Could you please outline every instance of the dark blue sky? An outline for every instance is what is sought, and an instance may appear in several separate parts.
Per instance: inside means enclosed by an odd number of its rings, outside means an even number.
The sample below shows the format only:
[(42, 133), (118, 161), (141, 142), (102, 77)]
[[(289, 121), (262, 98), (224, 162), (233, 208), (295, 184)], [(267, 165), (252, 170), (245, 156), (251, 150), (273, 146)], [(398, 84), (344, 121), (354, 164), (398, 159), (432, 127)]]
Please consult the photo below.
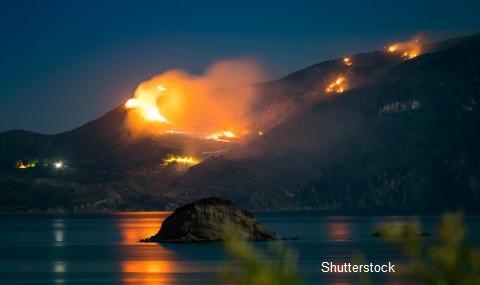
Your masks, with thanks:
[(242, 56), (253, 56), (265, 65), (270, 78), (277, 78), (317, 62), (350, 53), (377, 49), (392, 41), (407, 39), (420, 31), (427, 31), (436, 39), (480, 32), (480, 1), (354, 1), (350, 0), (338, 1), (162, 1), (87, 1), (42, 1), (2, 0), (0, 4), (0, 115), (0, 131), (11, 129), (24, 129), (48, 133), (66, 131), (98, 117), (126, 100), (139, 82), (168, 69), (179, 68), (199, 74), (208, 64), (217, 59)]

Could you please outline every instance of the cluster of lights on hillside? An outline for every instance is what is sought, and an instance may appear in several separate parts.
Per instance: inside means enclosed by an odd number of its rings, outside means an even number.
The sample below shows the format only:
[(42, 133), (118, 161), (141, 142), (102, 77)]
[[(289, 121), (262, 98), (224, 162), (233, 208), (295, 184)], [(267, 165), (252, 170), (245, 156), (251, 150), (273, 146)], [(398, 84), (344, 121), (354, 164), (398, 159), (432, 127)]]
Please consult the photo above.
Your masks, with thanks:
[(26, 160), (22, 159), (16, 161), (15, 168), (20, 169), (27, 169), (42, 168), (46, 168), (61, 169), (65, 168), (65, 164), (64, 162), (60, 160), (54, 161), (45, 160), (40, 162), (41, 161), (35, 160)]

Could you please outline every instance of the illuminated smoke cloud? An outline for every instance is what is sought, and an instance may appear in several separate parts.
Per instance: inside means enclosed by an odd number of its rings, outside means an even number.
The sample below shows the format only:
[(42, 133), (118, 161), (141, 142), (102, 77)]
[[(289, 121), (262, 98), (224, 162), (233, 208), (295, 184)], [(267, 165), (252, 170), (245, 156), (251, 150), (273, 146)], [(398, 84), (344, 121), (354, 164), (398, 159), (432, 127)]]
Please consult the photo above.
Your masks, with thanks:
[(219, 61), (209, 67), (203, 75), (193, 75), (181, 70), (173, 70), (165, 72), (141, 83), (137, 88), (133, 97), (126, 102), (125, 107), (128, 111), (127, 125), (133, 134), (183, 133), (223, 141), (228, 141), (249, 133), (252, 125), (251, 110), (257, 95), (256, 89), (252, 83), (259, 81), (263, 76), (260, 68), (256, 63), (248, 59)]

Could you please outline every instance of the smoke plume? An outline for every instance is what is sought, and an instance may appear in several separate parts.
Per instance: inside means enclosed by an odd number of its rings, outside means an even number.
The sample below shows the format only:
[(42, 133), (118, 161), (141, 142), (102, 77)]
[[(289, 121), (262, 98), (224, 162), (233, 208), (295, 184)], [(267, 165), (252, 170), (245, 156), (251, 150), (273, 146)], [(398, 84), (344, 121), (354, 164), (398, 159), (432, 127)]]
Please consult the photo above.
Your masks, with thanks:
[(159, 134), (171, 132), (185, 133), (206, 138), (225, 139), (242, 136), (250, 132), (254, 123), (251, 118), (251, 110), (256, 99), (257, 92), (253, 83), (262, 78), (263, 74), (259, 65), (249, 59), (237, 59), (220, 61), (210, 66), (203, 75), (193, 75), (181, 70), (171, 70), (155, 76), (150, 79), (139, 84), (133, 97), (124, 105), (128, 110), (127, 126), (133, 134)]

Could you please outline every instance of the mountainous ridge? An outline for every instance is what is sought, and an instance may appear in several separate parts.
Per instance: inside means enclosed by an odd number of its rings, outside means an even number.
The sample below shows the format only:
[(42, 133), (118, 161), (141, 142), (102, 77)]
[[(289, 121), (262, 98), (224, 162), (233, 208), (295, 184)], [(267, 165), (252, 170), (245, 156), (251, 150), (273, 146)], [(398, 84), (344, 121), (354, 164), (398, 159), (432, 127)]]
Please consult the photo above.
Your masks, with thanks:
[[(429, 113), (421, 110), (431, 107), (424, 102), (422, 107), (416, 112), (414, 103), (423, 104), (405, 95), (422, 95), (421, 85), (397, 77), (400, 72), (410, 73), (417, 69), (424, 71), (425, 67), (419, 67), (440, 57), (459, 56), (447, 61), (441, 60), (439, 73), (447, 71), (455, 76), (456, 71), (453, 67), (459, 65), (458, 58), (462, 59), (466, 67), (458, 70), (465, 73), (474, 72), (472, 77), (473, 83), (478, 84), (478, 71), (473, 70), (479, 60), (474, 56), (480, 48), (478, 40), (471, 44), (450, 48), (437, 54), (425, 55), (413, 60), (406, 61), (392, 71), (387, 82), (374, 87), (364, 87), (347, 91), (340, 97), (315, 105), (310, 111), (299, 114), (300, 119), (295, 117), (257, 140), (248, 150), (251, 151), (257, 147), (261, 149), (250, 155), (251, 159), (244, 159), (237, 163), (236, 167), (242, 169), (241, 174), (253, 174), (254, 178), (247, 176), (241, 177), (241, 181), (249, 181), (255, 184), (259, 177), (264, 177), (259, 169), (268, 169), (266, 178), (280, 165), (284, 165), (286, 169), (280, 169), (278, 176), (273, 179), (269, 178), (257, 185), (246, 187), (242, 184), (239, 188), (246, 189), (251, 188), (255, 189), (275, 188), (270, 191), (263, 191), (259, 194), (255, 192), (249, 194), (251, 198), (266, 192), (270, 195), (277, 195), (284, 188), (294, 189), (306, 186), (298, 186), (299, 178), (294, 175), (296, 171), (303, 177), (325, 176), (325, 173), (315, 173), (312, 169), (325, 167), (325, 161), (331, 160), (334, 168), (329, 170), (329, 174), (337, 177), (327, 179), (329, 184), (341, 178), (334, 174), (336, 165), (342, 162), (347, 157), (363, 153), (359, 160), (360, 165), (349, 166), (350, 171), (344, 170), (345, 174), (351, 172), (359, 172), (357, 179), (370, 178), (374, 180), (375, 176), (365, 174), (362, 170), (365, 166), (374, 166), (372, 162), (362, 166), (360, 162), (382, 154), (386, 155), (390, 151), (396, 151), (412, 158), (406, 162), (407, 166), (418, 164), (421, 160), (422, 152), (418, 152), (413, 146), (408, 152), (402, 151), (406, 144), (398, 144), (399, 140), (408, 141), (401, 136), (408, 135), (413, 140), (409, 143), (420, 148), (432, 147), (432, 143), (437, 139), (449, 140), (450, 133), (443, 138), (441, 132), (435, 132), (428, 135), (436, 135), (428, 140), (415, 138), (423, 132), (422, 127), (427, 129), (433, 126), (422, 126), (422, 114), (429, 116)], [(228, 196), (230, 192), (237, 193), (238, 189), (233, 190), (229, 188), (239, 186), (238, 175), (224, 180), (224, 185), (216, 185), (210, 181), (218, 181), (215, 170), (209, 174), (208, 161), (175, 180), (173, 188), (183, 187), (188, 189), (197, 188), (203, 189), (198, 195), (205, 191), (211, 193), (212, 189), (224, 189), (224, 192), (214, 194)], [(338, 204), (339, 197), (353, 197), (353, 194), (338, 189), (337, 193), (326, 193), (334, 196), (333, 201), (324, 205), (311, 205), (311, 207), (324, 207), (328, 208), (345, 207), (364, 207), (360, 205), (353, 205), (348, 200)], [(435, 104), (431, 111), (450, 112), (449, 106), (459, 106), (454, 97), (444, 104)], [(380, 142), (373, 140), (378, 129), (379, 119), (387, 121), (391, 131), (385, 130)], [(392, 113), (381, 114), (381, 105), (395, 104), (395, 100), (402, 102), (407, 106), (400, 108), (392, 108)], [(236, 163), (228, 160), (225, 167), (217, 160), (209, 163), (215, 164), (210, 169), (227, 169)], [(407, 125), (409, 129), (395, 121), (402, 113), (406, 113), (405, 120), (411, 120), (415, 125)], [(327, 136), (317, 137), (306, 137), (305, 133), (310, 133), (308, 129), (327, 132)], [(478, 200), (478, 189), (475, 188), (473, 193), (467, 194), (472, 196), (462, 202), (470, 201), (472, 207)], [(388, 91), (397, 90), (396, 99), (386, 95), (385, 89), (387, 84), (395, 84), (395, 88), (389, 88)], [(470, 131), (475, 131), (478, 127), (478, 114), (469, 120)], [(358, 127), (373, 117), (374, 121), (369, 123), (369, 127), (360, 128), (363, 134), (359, 136)], [(464, 104), (468, 104), (470, 99), (479, 95), (473, 90), (467, 90), (472, 97), (466, 96)], [(437, 145), (437, 151), (443, 152), (447, 147), (458, 149), (458, 145), (449, 146)], [(332, 200), (332, 198), (322, 196), (315, 199), (310, 198), (306, 201)], [(344, 188), (359, 187), (365, 183), (351, 182), (352, 186), (344, 185)], [(321, 161), (312, 161), (311, 157), (314, 153), (322, 157)], [(299, 195), (291, 190), (284, 193), (284, 197)], [(451, 132), (458, 128), (462, 127), (465, 122), (451, 127)], [(265, 158), (262, 166), (258, 166), (259, 156)], [(475, 151), (479, 146), (472, 146), (472, 154), (479, 155)], [(342, 152), (337, 149), (340, 142), (344, 146)], [(294, 205), (297, 199), (290, 199), (289, 205)], [(438, 118), (442, 121), (450, 122), (450, 118)], [(477, 141), (473, 137), (466, 140), (471, 143)], [(270, 208), (275, 206), (259, 205), (258, 208), (266, 207)], [(417, 79), (423, 76), (419, 74), (411, 78)], [(349, 131), (346, 133), (338, 133), (341, 129)], [(269, 201), (268, 197), (263, 197), (262, 202)], [(342, 121), (331, 122), (333, 117)], [(453, 84), (462, 84), (457, 79)], [(211, 186), (200, 181), (209, 181)], [(277, 188), (271, 185), (278, 181)], [(449, 204), (452, 200), (449, 199), (443, 203)], [(461, 133), (461, 138), (465, 138), (465, 134)], [(294, 180), (294, 185), (287, 186)], [(420, 186), (410, 188), (417, 190)], [(241, 170), (230, 170), (235, 173)], [(328, 189), (334, 186), (323, 186)], [(288, 144), (282, 146), (281, 141)], [(393, 149), (397, 144), (399, 149)], [(475, 156), (470, 162), (475, 162)], [(364, 96), (357, 98), (357, 94)], [(285, 179), (285, 170), (288, 174)], [(373, 101), (377, 103), (368, 105)], [(201, 180), (194, 179), (198, 176)], [(433, 76), (429, 74), (423, 77)], [(434, 77), (432, 81), (439, 79)], [(404, 196), (406, 192), (399, 194)], [(391, 207), (396, 205), (387, 205)]]
[[(461, 206), (472, 210), (480, 200), (478, 127), (480, 122), (478, 108), (480, 78), (477, 55), (480, 50), (480, 39), (478, 35), (449, 40), (426, 46), (426, 54), (404, 61), (397, 55), (381, 51), (351, 55), (353, 66), (346, 66), (341, 58), (313, 65), (276, 81), (263, 83), (257, 109), (268, 114), (269, 107), (284, 104), (288, 112), (261, 136), (244, 145), (228, 145), (230, 151), (207, 159), (198, 165), (180, 171), (160, 165), (162, 160), (169, 153), (182, 152), (186, 145), (197, 145), (200, 151), (212, 151), (225, 148), (225, 144), (176, 135), (131, 140), (124, 124), (126, 110), (121, 105), (100, 118), (68, 132), (52, 135), (45, 135), (24, 131), (11, 131), (0, 133), (0, 178), (1, 188), (0, 209), (46, 210), (50, 209), (85, 210), (171, 209), (177, 205), (207, 196), (217, 196), (234, 201), (244, 208), (255, 209), (429, 209)], [(71, 163), (65, 171), (43, 170), (22, 171), (13, 169), (15, 161), (23, 157), (47, 157)], [(337, 75), (348, 73), (350, 88), (340, 95), (331, 95), (324, 92), (324, 85)], [(46, 193), (59, 198), (52, 201), (37, 198)]]

